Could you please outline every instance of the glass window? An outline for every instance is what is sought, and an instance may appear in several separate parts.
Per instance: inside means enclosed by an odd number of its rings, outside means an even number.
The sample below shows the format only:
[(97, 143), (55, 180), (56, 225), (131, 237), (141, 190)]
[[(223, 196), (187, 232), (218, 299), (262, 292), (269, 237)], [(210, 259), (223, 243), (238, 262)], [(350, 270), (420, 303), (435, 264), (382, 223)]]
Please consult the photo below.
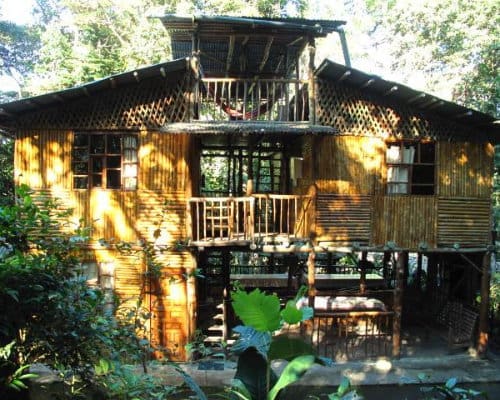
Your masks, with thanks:
[(75, 133), (73, 142), (72, 157), (73, 187), (77, 189), (100, 188), (133, 190), (137, 188), (138, 158), (138, 139), (136, 134), (112, 133)]
[(392, 142), (387, 145), (386, 155), (387, 175), (387, 194), (394, 194), (435, 195), (435, 143), (429, 142), (400, 141), (398, 142)]

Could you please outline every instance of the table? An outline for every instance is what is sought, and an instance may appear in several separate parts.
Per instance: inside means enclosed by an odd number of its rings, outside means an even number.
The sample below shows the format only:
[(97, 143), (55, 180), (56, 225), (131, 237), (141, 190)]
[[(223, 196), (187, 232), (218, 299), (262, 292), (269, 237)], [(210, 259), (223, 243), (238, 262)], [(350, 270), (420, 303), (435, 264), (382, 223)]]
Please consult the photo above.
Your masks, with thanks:
[[(361, 278), (359, 274), (341, 274), (338, 273), (334, 274), (315, 274), (315, 287), (318, 289), (323, 289), (327, 288), (336, 289), (346, 288), (359, 287)], [(386, 283), (383, 277), (374, 273), (368, 273), (366, 276), (366, 288), (373, 288), (386, 287)]]
[[(272, 273), (268, 274), (230, 274), (230, 281), (239, 281), (243, 286), (248, 287), (271, 288), (276, 288), (285, 287), (285, 288), (289, 286), (289, 273)], [(297, 279), (294, 277), (292, 277), (291, 282), (291, 287), (296, 289), (297, 285)]]
[[(357, 296), (314, 296), (314, 310), (323, 311), (336, 311), (340, 312), (363, 311), (387, 311), (385, 304), (379, 299)], [(297, 307), (299, 308), (307, 306), (309, 301), (307, 297), (304, 297), (298, 300)]]

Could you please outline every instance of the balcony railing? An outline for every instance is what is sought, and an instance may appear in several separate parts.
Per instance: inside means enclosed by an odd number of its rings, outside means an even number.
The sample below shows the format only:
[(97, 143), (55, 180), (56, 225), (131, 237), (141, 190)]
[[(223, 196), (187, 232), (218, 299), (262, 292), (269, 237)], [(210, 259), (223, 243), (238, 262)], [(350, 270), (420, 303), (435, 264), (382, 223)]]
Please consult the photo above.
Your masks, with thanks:
[(188, 202), (188, 214), (191, 219), (191, 237), (193, 242), (253, 242), (265, 239), (279, 239), (288, 240), (305, 238), (310, 218), (308, 210), (311, 204), (311, 196), (283, 195), (270, 194), (268, 195), (259, 194), (245, 197), (203, 197), (191, 198)]
[(205, 78), (200, 81), (197, 95), (198, 113), (198, 120), (250, 120), (291, 122), (296, 121), (308, 121), (308, 95), (306, 81), (295, 79), (243, 79), (221, 78)]

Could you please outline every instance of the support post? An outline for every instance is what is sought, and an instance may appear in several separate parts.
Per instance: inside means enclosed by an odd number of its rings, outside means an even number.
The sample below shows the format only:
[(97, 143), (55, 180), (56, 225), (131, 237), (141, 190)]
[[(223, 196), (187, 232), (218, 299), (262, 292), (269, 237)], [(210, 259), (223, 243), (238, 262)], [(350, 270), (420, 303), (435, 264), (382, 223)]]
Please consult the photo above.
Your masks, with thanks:
[(488, 320), (490, 297), (490, 287), (491, 271), (490, 267), (491, 259), (491, 251), (487, 251), (483, 256), (482, 265), (481, 290), (481, 298), (479, 320), (479, 334), (477, 346), (477, 352), (479, 357), (485, 357), (488, 346), (489, 336), (489, 325)]
[(404, 276), (405, 266), (408, 262), (408, 252), (399, 252), (397, 258), (395, 276), (394, 303), (393, 335), (393, 357), (399, 358), (401, 354), (401, 329), (402, 309), (402, 305), (404, 285)]
[(307, 263), (308, 283), (308, 292), (309, 306), (314, 308), (314, 298), (316, 294), (315, 281), (315, 254), (314, 247), (312, 247), (308, 255)]
[(422, 279), (422, 270), (423, 258), (423, 254), (419, 252), (417, 257), (417, 269), (415, 278), (416, 282), (413, 283), (416, 285), (417, 292), (420, 294), (422, 287), (421, 283)]
[(339, 37), (341, 45), (344, 58), (345, 65), (348, 67), (351, 67), (350, 55), (349, 54), (347, 42), (345, 34), (345, 32), (341, 27), (336, 31), (339, 35)]
[(308, 44), (309, 57), (308, 68), (308, 85), (309, 117), (309, 121), (312, 125), (316, 123), (316, 103), (314, 71), (315, 67), (315, 53), (316, 51), (314, 37), (310, 36)]
[(359, 264), (360, 274), (360, 294), (363, 295), (366, 293), (366, 275), (367, 255), (367, 251), (363, 251), (361, 260)]
[(232, 311), (231, 313), (232, 308), (230, 304), (231, 300), (230, 291), (230, 262), (231, 258), (229, 250), (224, 250), (222, 254), (222, 263), (223, 291), (223, 321), (222, 336), (224, 341), (228, 340), (229, 335), (228, 333), (232, 327), (233, 322)]
[(383, 277), (386, 282), (389, 278), (389, 276), (388, 265), (391, 260), (391, 257), (392, 253), (387, 251), (385, 251), (383, 257)]

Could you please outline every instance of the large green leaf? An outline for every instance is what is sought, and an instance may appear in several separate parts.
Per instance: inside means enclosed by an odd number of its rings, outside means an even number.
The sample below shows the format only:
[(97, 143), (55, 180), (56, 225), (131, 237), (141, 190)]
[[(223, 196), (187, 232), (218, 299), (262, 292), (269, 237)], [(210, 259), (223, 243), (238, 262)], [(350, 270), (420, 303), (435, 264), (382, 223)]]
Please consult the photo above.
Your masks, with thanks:
[(262, 355), (254, 348), (250, 348), (238, 357), (237, 370), (234, 379), (240, 380), (251, 395), (253, 400), (265, 400), (267, 396), (267, 389), (276, 383), (277, 378), (273, 371), (269, 369), (269, 387), (267, 384), (267, 379), (268, 363)]
[(307, 355), (303, 356), (300, 356), (290, 361), (283, 371), (279, 379), (270, 391), (267, 397), (267, 400), (274, 400), (277, 396), (281, 389), (295, 382), (302, 377), (307, 370), (315, 363), (316, 359), (313, 355)]
[(281, 311), (281, 315), (283, 319), (286, 323), (291, 324), (291, 325), (296, 324), (302, 321), (303, 314), (302, 310), (298, 309), (296, 305), (293, 301), (288, 301), (286, 304), (285, 308)]
[(281, 335), (274, 337), (271, 343), (268, 354), (268, 360), (283, 359), (289, 361), (299, 356), (306, 355), (312, 355), (315, 353), (313, 348), (310, 344), (305, 342), (302, 338), (298, 337), (291, 337), (287, 335)]
[(241, 354), (250, 347), (254, 347), (265, 359), (267, 359), (267, 355), (271, 341), (271, 332), (260, 332), (251, 327), (239, 325), (232, 330), (240, 335), (238, 339), (232, 346), (232, 351), (237, 355)]
[(232, 293), (232, 301), (233, 308), (236, 314), (242, 321), (245, 325), (253, 327), (255, 330), (263, 332), (272, 331), (279, 329), (281, 323), (280, 312), (280, 299), (275, 295), (267, 295), (258, 289), (248, 293), (240, 289)]

